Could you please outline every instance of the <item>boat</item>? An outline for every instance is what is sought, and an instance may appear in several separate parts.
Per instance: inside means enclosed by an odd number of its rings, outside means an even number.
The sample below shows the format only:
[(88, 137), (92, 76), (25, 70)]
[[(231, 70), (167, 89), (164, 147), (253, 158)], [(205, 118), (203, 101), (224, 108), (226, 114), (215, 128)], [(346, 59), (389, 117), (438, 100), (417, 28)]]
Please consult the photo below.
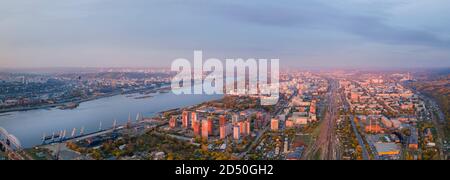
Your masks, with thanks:
[(144, 99), (151, 98), (154, 96), (148, 95), (144, 96), (136, 97), (133, 99)]
[(67, 103), (67, 104), (60, 106), (59, 109), (64, 110), (70, 109), (74, 109), (78, 107), (79, 105), (79, 103)]

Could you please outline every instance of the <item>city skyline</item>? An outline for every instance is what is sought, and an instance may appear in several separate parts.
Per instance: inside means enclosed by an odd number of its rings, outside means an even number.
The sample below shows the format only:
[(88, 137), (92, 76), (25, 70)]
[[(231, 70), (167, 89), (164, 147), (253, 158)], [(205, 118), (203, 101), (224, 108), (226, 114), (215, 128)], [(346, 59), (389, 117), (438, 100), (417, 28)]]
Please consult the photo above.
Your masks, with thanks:
[(261, 102), (266, 95), (242, 94), (230, 91), (225, 94), (188, 94), (178, 95), (172, 92), (180, 87), (170, 87), (177, 75), (170, 71), (159, 69), (98, 70), (90, 73), (72, 73), (68, 72), (48, 74), (18, 73), (0, 73), (0, 160), (207, 160), (419, 160), (449, 160), (448, 96), (450, 92), (448, 88), (450, 77), (447, 72), (427, 71), (420, 72), (398, 71), (280, 71), (277, 101), (267, 106)]
[(446, 11), (450, 6), (448, 1), (379, 1), (375, 2), (350, 0), (330, 2), (326, 1), (257, 1), (213, 1), (145, 1), (121, 2), (106, 0), (86, 0), (74, 2), (44, 0), (39, 2), (9, 1), (1, 3), (0, 10), (0, 68), (84, 67), (170, 67), (170, 63), (177, 58), (185, 58), (192, 60), (192, 51), (203, 50), (206, 58), (280, 58), (280, 67), (317, 68), (425, 68), (450, 67), (450, 42), (448, 21), (450, 16)]

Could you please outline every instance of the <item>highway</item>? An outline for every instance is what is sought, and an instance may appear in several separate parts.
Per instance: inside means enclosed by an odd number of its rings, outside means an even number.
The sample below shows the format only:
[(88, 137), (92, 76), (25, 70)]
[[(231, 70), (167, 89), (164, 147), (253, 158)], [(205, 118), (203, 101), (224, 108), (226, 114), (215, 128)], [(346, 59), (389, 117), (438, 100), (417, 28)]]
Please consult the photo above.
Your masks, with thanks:
[(445, 123), (445, 116), (441, 110), (440, 109), (438, 105), (433, 99), (428, 97), (424, 95), (418, 95), (425, 101), (426, 105), (427, 106), (431, 116), (431, 121), (433, 124), (437, 132), (437, 136), (436, 140), (437, 142), (437, 146), (439, 150), (439, 156), (441, 160), (445, 160), (446, 159), (444, 151), (444, 141), (446, 137), (445, 136), (443, 127)]
[[(366, 146), (362, 137), (357, 128), (356, 124), (354, 120), (354, 116), (346, 116), (348, 117), (352, 127), (353, 132), (354, 132), (357, 139), (358, 143), (361, 147), (362, 151), (362, 156), (363, 160), (369, 160), (369, 154), (367, 150), (367, 146)], [(344, 97), (342, 97), (343, 99), (343, 106), (346, 112), (347, 111), (348, 111), (350, 107), (348, 100)], [(378, 156), (375, 155), (375, 159), (378, 159)]]
[[(356, 137), (359, 145), (361, 146), (362, 152), (362, 156), (363, 160), (369, 160), (369, 154), (367, 150), (367, 146), (366, 146), (362, 137), (357, 128), (356, 124), (354, 120), (354, 116), (348, 116), (351, 123), (352, 129), (355, 134)], [(350, 108), (350, 106), (348, 100), (345, 96), (341, 96), (342, 101), (344, 110), (348, 112)], [(377, 160), (379, 159), (377, 155), (375, 155), (375, 159)]]
[(430, 119), (434, 126), (436, 130), (437, 136), (436, 141), (436, 145), (439, 150), (439, 158), (442, 160), (446, 160), (446, 154), (444, 153), (446, 148), (443, 146), (445, 145), (444, 140), (446, 139), (444, 131), (444, 129), (446, 121), (444, 113), (442, 111), (439, 106), (433, 98), (421, 93), (421, 92), (413, 88), (406, 84), (403, 85), (407, 87), (410, 89), (416, 94), (418, 94), (421, 99), (425, 102), (425, 106), (427, 107), (426, 111), (430, 113)]
[(363, 160), (369, 160), (369, 154), (366, 148), (366, 146), (362, 138), (357, 129), (357, 127), (355, 123), (354, 118), (353, 116), (350, 116), (350, 120), (352, 127), (353, 130), (355, 134), (358, 141), (358, 143), (361, 147), (362, 151), (362, 154)]

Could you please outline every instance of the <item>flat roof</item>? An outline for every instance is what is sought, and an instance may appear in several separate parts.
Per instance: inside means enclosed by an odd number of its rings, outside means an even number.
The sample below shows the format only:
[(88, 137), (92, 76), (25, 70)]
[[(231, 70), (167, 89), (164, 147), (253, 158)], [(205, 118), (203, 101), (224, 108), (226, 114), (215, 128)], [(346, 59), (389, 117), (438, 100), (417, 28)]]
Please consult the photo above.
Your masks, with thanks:
[(378, 153), (395, 152), (400, 151), (400, 146), (398, 144), (394, 143), (375, 143), (374, 145)]

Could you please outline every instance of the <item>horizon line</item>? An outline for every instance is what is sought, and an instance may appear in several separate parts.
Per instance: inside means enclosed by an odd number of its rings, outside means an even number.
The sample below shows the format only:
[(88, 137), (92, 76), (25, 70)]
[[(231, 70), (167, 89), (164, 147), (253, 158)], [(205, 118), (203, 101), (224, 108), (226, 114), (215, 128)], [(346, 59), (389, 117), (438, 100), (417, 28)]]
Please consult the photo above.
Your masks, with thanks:
[[(50, 66), (46, 67), (0, 67), (0, 72), (9, 71), (37, 70), (41, 71), (50, 70), (65, 70), (63, 69), (72, 70), (89, 70), (110, 69), (171, 69), (171, 66), (148, 66), (144, 67), (144, 66), (140, 67), (134, 66), (120, 66), (102, 67), (88, 66), (84, 67), (80, 66)], [(450, 69), (450, 66), (446, 67), (389, 67), (373, 67), (368, 66), (362, 67), (357, 66), (353, 67), (325, 67), (312, 66), (308, 67), (280, 67), (280, 69), (289, 70), (423, 70), (446, 69)]]

